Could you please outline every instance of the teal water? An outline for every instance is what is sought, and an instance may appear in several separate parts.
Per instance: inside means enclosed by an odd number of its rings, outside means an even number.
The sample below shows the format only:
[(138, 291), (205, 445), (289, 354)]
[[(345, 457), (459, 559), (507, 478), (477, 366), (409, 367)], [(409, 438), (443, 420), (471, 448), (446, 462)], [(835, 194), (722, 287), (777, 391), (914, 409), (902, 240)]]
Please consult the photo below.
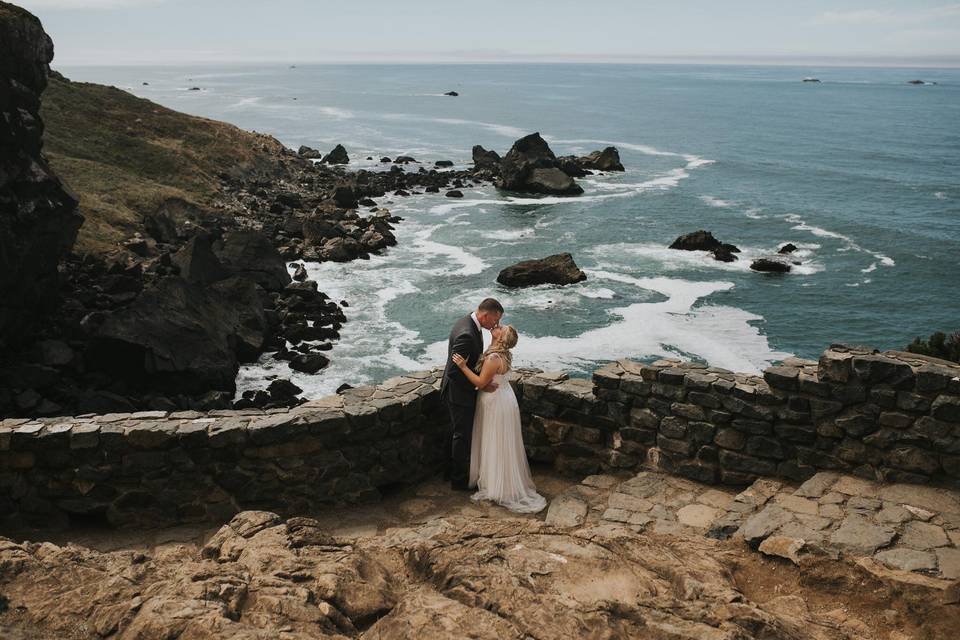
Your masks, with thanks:
[[(319, 65), (214, 68), (90, 67), (63, 69), (68, 77), (116, 85), (172, 108), (272, 134), (292, 148), (304, 143), (324, 150), (343, 142), (357, 167), (380, 168), (364, 157), (406, 153), (431, 164), (439, 158), (467, 164), (473, 143), (505, 152), (516, 137), (539, 130), (558, 154), (586, 152), (612, 143), (619, 148), (627, 173), (583, 178), (584, 197), (508, 199), (491, 188), (468, 189), (462, 202), (431, 195), (395, 199), (388, 207), (407, 220), (398, 227), (399, 246), (365, 263), (310, 265), (310, 273), (330, 295), (351, 302), (342, 341), (333, 350), (331, 367), (319, 376), (291, 378), (312, 394), (328, 392), (341, 383), (377, 380), (442, 359), (448, 326), (487, 294), (501, 298), (521, 336), (515, 355), (520, 364), (589, 371), (599, 362), (623, 356), (642, 358), (679, 355), (742, 371), (755, 371), (790, 354), (815, 358), (830, 342), (843, 341), (899, 349), (917, 335), (960, 328), (960, 70), (638, 65)], [(516, 261), (569, 250), (589, 277), (580, 285), (508, 291), (494, 282), (499, 269)], [(725, 265), (700, 254), (666, 250), (675, 236), (700, 228), (744, 249), (739, 262)], [(787, 241), (799, 245), (802, 265), (784, 277), (749, 272), (750, 258), (768, 254)], [(267, 373), (288, 373), (266, 360), (241, 372), (240, 388), (257, 385)], [(908, 86), (917, 77), (938, 85)], [(821, 78), (819, 85), (799, 81), (807, 75)], [(457, 89), (458, 99), (440, 96)]]

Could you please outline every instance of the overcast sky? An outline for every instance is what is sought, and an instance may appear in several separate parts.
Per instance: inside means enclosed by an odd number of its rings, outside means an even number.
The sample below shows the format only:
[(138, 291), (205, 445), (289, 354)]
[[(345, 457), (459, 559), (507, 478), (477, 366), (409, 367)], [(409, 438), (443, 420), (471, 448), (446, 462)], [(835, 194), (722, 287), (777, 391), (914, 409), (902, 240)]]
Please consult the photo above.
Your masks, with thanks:
[(225, 62), (424, 61), (446, 62), (499, 61), (681, 61), (706, 56), (717, 62), (745, 60), (784, 62), (834, 58), (834, 62), (920, 63), (960, 66), (960, 4), (933, 1), (715, 0), (486, 0), (470, 3), (451, 0), (24, 0), (16, 2), (38, 15), (56, 44), (56, 65)]

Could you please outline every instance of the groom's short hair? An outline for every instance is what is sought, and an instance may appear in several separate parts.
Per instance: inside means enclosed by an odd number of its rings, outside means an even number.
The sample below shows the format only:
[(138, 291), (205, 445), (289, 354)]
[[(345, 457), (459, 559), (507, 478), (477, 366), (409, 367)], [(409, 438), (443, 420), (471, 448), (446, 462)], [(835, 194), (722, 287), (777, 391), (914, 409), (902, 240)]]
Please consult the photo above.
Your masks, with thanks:
[(504, 308), (495, 298), (484, 298), (478, 306), (477, 310), (484, 312), (492, 312), (502, 314), (504, 313)]

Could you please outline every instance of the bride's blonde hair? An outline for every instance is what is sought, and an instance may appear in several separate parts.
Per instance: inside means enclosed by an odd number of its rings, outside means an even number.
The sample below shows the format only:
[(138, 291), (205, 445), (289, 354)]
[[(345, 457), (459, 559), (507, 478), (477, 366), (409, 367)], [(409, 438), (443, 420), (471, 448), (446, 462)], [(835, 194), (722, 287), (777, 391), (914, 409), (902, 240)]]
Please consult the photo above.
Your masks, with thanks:
[(510, 350), (515, 347), (518, 341), (518, 335), (516, 330), (510, 325), (503, 325), (501, 328), (501, 335), (499, 340), (493, 342), (477, 362), (476, 371), (478, 374), (482, 369), (483, 365), (488, 356), (495, 353), (506, 363), (506, 370), (512, 369), (512, 354)]

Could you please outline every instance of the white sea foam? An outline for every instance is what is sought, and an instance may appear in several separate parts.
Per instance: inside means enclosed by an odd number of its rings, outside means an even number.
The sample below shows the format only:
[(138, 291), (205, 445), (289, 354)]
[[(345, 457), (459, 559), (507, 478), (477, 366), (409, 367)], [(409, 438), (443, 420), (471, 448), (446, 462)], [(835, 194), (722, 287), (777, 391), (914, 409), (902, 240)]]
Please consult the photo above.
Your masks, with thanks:
[[(602, 263), (618, 265), (623, 256), (637, 257), (655, 262), (657, 270), (672, 271), (694, 268), (733, 272), (750, 272), (750, 265), (755, 259), (769, 256), (776, 253), (776, 249), (743, 246), (737, 260), (730, 262), (723, 262), (715, 260), (712, 253), (704, 251), (686, 251), (670, 249), (660, 244), (648, 243), (616, 243), (605, 245), (598, 245), (590, 249), (589, 253)], [(809, 259), (804, 261), (799, 265), (791, 265), (793, 274), (811, 275), (825, 271), (824, 265), (817, 260)], [(809, 257), (813, 253), (807, 250), (797, 258)]]
[(433, 241), (429, 239), (432, 234), (438, 227), (433, 226), (417, 233), (413, 241), (416, 248), (420, 251), (446, 257), (455, 262), (460, 264), (460, 268), (452, 271), (441, 269), (438, 273), (448, 273), (454, 275), (472, 275), (480, 273), (489, 266), (486, 262), (462, 248)]
[(946, 199), (946, 195), (945, 192), (939, 191), (938, 191), (933, 194), (936, 199), (942, 200)]
[(727, 208), (733, 206), (733, 202), (721, 199), (713, 196), (707, 195), (702, 195), (698, 198), (709, 206), (720, 208)]
[(758, 208), (749, 208), (744, 211), (744, 215), (749, 218), (754, 219), (764, 219), (768, 217), (760, 212), (762, 211)]
[(862, 273), (869, 273), (875, 271), (877, 267), (877, 263), (873, 262), (875, 263), (872, 263), (867, 267), (861, 270)]
[(879, 261), (881, 265), (891, 267), (896, 265), (895, 261), (891, 258), (879, 252), (865, 248), (860, 245), (848, 236), (842, 234), (809, 224), (796, 214), (788, 214), (784, 219), (789, 223), (793, 224), (792, 229), (802, 231), (806, 231), (816, 236), (831, 238), (838, 240), (842, 243), (842, 247), (838, 248), (838, 251), (855, 251), (868, 254), (872, 256)]
[(535, 229), (502, 229), (504, 230), (483, 231), (480, 235), (485, 238), (495, 240), (508, 241), (532, 238), (535, 234)]
[[(588, 371), (596, 361), (628, 357), (643, 357), (696, 355), (715, 365), (748, 372), (758, 372), (771, 363), (788, 355), (771, 349), (766, 339), (753, 323), (763, 318), (739, 309), (724, 306), (696, 305), (698, 301), (712, 293), (733, 288), (730, 282), (696, 282), (662, 277), (652, 278), (638, 278), (615, 272), (592, 271), (590, 277), (628, 284), (667, 296), (666, 300), (659, 302), (642, 302), (610, 310), (611, 322), (605, 326), (588, 330), (575, 337), (531, 336), (518, 327), (520, 338), (515, 354), (515, 364), (536, 366), (544, 368)], [(428, 346), (422, 362), (433, 364), (443, 361), (446, 356), (446, 342), (437, 342)]]
[(597, 288), (595, 289), (584, 289), (579, 291), (580, 295), (588, 298), (599, 299), (612, 299), (617, 295), (613, 290), (606, 288)]

